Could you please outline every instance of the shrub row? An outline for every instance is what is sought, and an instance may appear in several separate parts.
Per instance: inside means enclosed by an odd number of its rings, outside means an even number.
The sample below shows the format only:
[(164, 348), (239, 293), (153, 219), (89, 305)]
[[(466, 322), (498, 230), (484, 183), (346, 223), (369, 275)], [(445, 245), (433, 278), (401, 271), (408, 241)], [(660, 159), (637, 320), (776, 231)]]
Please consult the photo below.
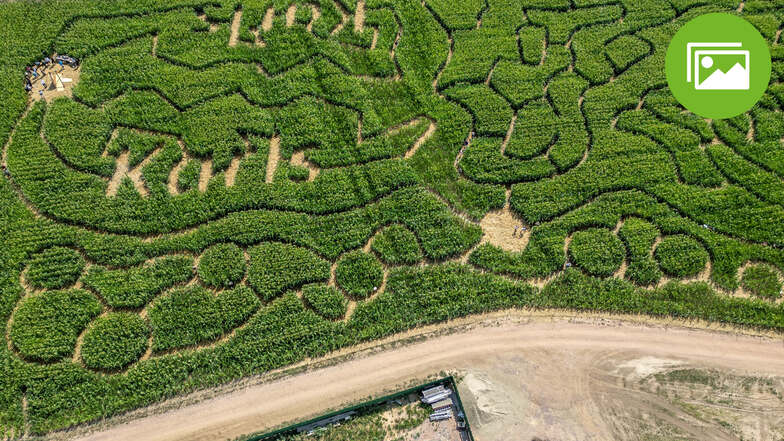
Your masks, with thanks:
[(248, 283), (263, 300), (267, 301), (272, 299), (286, 290), (300, 286), (306, 283), (327, 280), (330, 276), (330, 264), (306, 249), (286, 244), (274, 242), (267, 242), (248, 249), (250, 260), (248, 271)]
[(374, 237), (371, 248), (385, 264), (406, 264), (411, 265), (421, 261), (423, 256), (416, 237), (410, 230), (403, 226), (395, 224), (383, 229)]
[(193, 277), (192, 267), (193, 259), (183, 256), (162, 257), (150, 264), (126, 269), (109, 269), (93, 265), (83, 279), (84, 285), (99, 293), (106, 301), (108, 305), (117, 308), (139, 308), (148, 303), (154, 296), (175, 285), (186, 281)]
[(86, 366), (95, 369), (113, 370), (123, 368), (139, 359), (147, 348), (148, 338), (150, 332), (148, 326), (142, 318), (135, 314), (123, 313), (111, 313), (95, 320), (86, 331), (81, 348), (81, 356)]
[(753, 295), (763, 298), (774, 299), (781, 297), (782, 284), (779, 280), (778, 274), (770, 266), (764, 265), (751, 265), (743, 273), (741, 283), (744, 289), (748, 291)]
[(383, 278), (383, 267), (373, 255), (360, 251), (353, 251), (343, 256), (338, 262), (335, 272), (336, 278), (336, 282), (349, 296), (360, 299), (366, 298), (373, 294), (381, 285)]
[(626, 250), (622, 242), (608, 229), (592, 228), (574, 233), (568, 251), (570, 259), (589, 274), (602, 277), (608, 277), (618, 270), (626, 255)]
[(185, 347), (212, 340), (237, 327), (259, 308), (260, 301), (249, 288), (243, 286), (221, 292), (216, 296), (207, 290), (196, 285), (173, 290), (154, 302), (150, 307), (148, 314), (153, 337), (153, 351), (157, 352)]
[(199, 261), (198, 272), (200, 280), (208, 286), (218, 288), (224, 288), (232, 286), (240, 281), (244, 277), (246, 264), (243, 250), (233, 243), (221, 243), (213, 246), (204, 251)]
[(645, 286), (657, 283), (660, 279), (662, 275), (657, 263), (652, 259), (652, 247), (656, 239), (659, 235), (659, 230), (651, 223), (639, 218), (633, 217), (625, 220), (619, 231), (619, 236), (624, 242), (626, 246), (629, 260), (629, 263), (625, 274), (628, 279), (639, 285)]
[(323, 317), (330, 320), (338, 320), (346, 314), (348, 302), (346, 298), (334, 287), (321, 284), (305, 285), (302, 289), (303, 297), (311, 307)]
[(37, 288), (46, 288), (51, 289), (64, 288), (73, 284), (80, 277), (85, 266), (85, 262), (81, 255), (73, 249), (58, 246), (45, 249), (31, 256), (25, 277), (32, 287)]
[(702, 245), (693, 238), (683, 235), (674, 235), (670, 236), (665, 236), (655, 249), (654, 256), (659, 263), (663, 271), (670, 276), (679, 277), (685, 277), (694, 276), (704, 269), (709, 257), (707, 252)]
[(13, 345), (25, 358), (45, 362), (57, 361), (73, 353), (78, 336), (90, 321), (101, 312), (101, 305), (93, 295), (83, 290), (69, 290), (65, 291), (48, 291), (26, 298), (19, 306), (13, 316), (13, 321), (10, 331), (10, 338)]

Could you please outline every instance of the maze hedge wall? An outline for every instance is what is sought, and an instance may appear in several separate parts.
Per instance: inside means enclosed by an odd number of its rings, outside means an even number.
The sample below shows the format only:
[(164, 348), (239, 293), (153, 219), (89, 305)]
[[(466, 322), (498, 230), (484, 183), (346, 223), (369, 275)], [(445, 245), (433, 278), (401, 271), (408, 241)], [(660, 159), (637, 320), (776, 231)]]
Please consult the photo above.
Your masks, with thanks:
[[(182, 393), (263, 372), (356, 343), (464, 315), (508, 308), (565, 308), (709, 320), (783, 331), (784, 315), (780, 293), (784, 256), (784, 46), (781, 41), (784, 7), (780, 2), (757, 0), (471, 0), (203, 0), (45, 1), (0, 4), (0, 138), (9, 175), (0, 178), (0, 315), (6, 324), (0, 356), (0, 437), (40, 434), (108, 417)], [(719, 10), (742, 15), (757, 27), (770, 44), (774, 68), (768, 91), (752, 111), (730, 120), (704, 120), (682, 109), (667, 90), (663, 66), (667, 44), (678, 28), (695, 16)], [(37, 102), (22, 89), (25, 65), (57, 52), (80, 58), (80, 77), (69, 96)], [(500, 235), (484, 229), (483, 217), (508, 216)], [(522, 251), (506, 246), (514, 226), (525, 226)]]

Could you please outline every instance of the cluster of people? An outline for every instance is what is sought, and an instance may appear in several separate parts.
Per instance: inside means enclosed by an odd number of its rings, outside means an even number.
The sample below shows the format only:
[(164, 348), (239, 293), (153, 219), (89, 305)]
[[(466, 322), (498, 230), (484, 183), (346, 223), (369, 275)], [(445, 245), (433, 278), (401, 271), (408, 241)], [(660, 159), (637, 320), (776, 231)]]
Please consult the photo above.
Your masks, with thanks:
[[(78, 61), (74, 58), (67, 55), (57, 55), (53, 58), (46, 56), (41, 60), (35, 61), (33, 65), (25, 67), (25, 90), (28, 92), (32, 91), (33, 87), (33, 82), (38, 80), (40, 76), (42, 90), (38, 91), (40, 95), (43, 96), (43, 89), (45, 89), (47, 84), (44, 75), (50, 68), (59, 65), (60, 69), (58, 72), (62, 72), (67, 64), (70, 68), (76, 68), (78, 65)], [(51, 79), (51, 71), (49, 71), (49, 75)]]
[(520, 231), (519, 236), (519, 237), (523, 237), (523, 235), (527, 230), (527, 228), (528, 227), (515, 225), (514, 228), (513, 237), (517, 237), (518, 233), (518, 229)]

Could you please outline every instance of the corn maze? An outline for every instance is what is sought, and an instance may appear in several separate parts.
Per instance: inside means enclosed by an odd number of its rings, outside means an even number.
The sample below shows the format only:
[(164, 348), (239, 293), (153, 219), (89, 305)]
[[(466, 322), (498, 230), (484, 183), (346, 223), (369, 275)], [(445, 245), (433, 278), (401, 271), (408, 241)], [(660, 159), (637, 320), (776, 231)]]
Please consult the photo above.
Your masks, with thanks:
[[(707, 320), (784, 331), (781, 289), (784, 264), (784, 5), (760, 0), (346, 0), (131, 0), (123, 2), (14, 2), (1, 5), (0, 136), (5, 174), (0, 181), (0, 307), (7, 344), (0, 349), (0, 437), (42, 434), (114, 415), (179, 394), (278, 368), (346, 346), (457, 317), (507, 308), (562, 308)], [(749, 113), (727, 120), (705, 120), (683, 110), (667, 89), (663, 65), (667, 43), (680, 26), (697, 15), (719, 11), (738, 13), (754, 25), (769, 42), (774, 71), (766, 95)], [(80, 59), (79, 78), (63, 96), (38, 98), (21, 87), (26, 65), (57, 52)]]

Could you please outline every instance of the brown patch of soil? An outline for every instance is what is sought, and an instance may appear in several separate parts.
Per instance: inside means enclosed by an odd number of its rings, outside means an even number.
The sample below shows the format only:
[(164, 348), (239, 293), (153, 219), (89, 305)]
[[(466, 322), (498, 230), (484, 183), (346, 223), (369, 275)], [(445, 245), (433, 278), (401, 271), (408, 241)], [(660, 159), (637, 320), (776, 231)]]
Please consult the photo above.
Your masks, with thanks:
[(209, 181), (212, 177), (212, 162), (211, 158), (206, 160), (202, 161), (199, 178), (198, 187), (199, 192), (205, 192), (207, 189)]
[(239, 169), (241, 159), (245, 156), (235, 156), (232, 160), (230, 164), (225, 173), (225, 183), (226, 187), (230, 187), (234, 185), (236, 178), (237, 173)]
[(304, 158), (304, 152), (300, 151), (293, 154), (290, 161), (291, 165), (298, 166), (306, 167), (308, 169), (309, 173), (307, 181), (311, 182), (319, 175), (320, 169), (315, 165)]
[(502, 249), (513, 252), (518, 252), (524, 250), (529, 241), (531, 233), (531, 229), (517, 216), (511, 211), (509, 203), (510, 194), (510, 190), (507, 190), (506, 205), (501, 209), (488, 212), (480, 222), (480, 226), (484, 232), (481, 243), (489, 243)]
[[(39, 68), (39, 75), (34, 81), (31, 76), (32, 91), (29, 93), (33, 101), (45, 100), (48, 103), (61, 96), (72, 97), (72, 90), (79, 81), (81, 64), (76, 70), (66, 65), (61, 69), (59, 65), (54, 64), (44, 68)], [(40, 82), (45, 80), (45, 86)]]
[(356, 11), (354, 15), (354, 31), (357, 33), (362, 33), (364, 29), (365, 13), (365, 0), (358, 0), (357, 2)]
[(312, 17), (310, 21), (306, 27), (307, 32), (312, 32), (312, 28), (315, 21), (319, 19), (321, 15), (321, 11), (319, 6), (315, 5), (310, 5), (311, 7), (312, 13)]
[(272, 29), (275, 12), (274, 8), (270, 7), (271, 8), (268, 8), (263, 19), (262, 24), (261, 26), (263, 31), (268, 31)]
[(232, 22), (231, 27), (230, 37), (228, 45), (230, 47), (234, 47), (237, 45), (239, 38), (239, 33), (241, 22), (242, 12), (242, 8), (235, 11)]
[(279, 136), (275, 135), (270, 139), (269, 148), (269, 155), (266, 167), (266, 172), (265, 183), (272, 183), (274, 179), (274, 175), (280, 158), (280, 140)]
[(296, 4), (291, 4), (287, 10), (286, 15), (286, 26), (289, 27), (293, 26), (296, 16), (296, 12), (297, 8)]

